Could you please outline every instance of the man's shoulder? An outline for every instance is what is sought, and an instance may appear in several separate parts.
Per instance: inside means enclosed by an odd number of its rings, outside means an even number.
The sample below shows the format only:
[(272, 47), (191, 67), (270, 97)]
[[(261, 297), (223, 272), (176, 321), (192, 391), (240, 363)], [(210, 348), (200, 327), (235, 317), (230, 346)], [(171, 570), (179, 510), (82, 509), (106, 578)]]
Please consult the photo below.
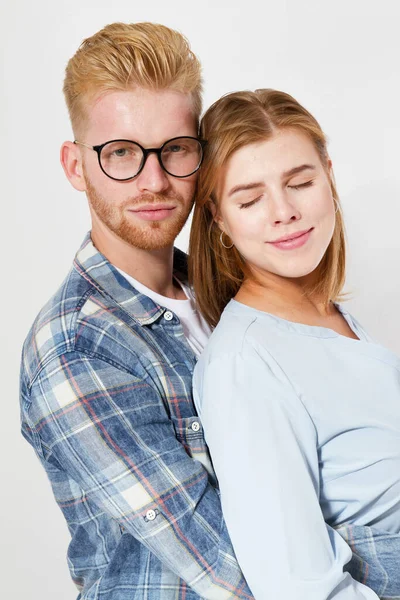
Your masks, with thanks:
[[(163, 312), (162, 308), (132, 288), (128, 281), (96, 250), (88, 237), (78, 252), (71, 270), (60, 287), (40, 311), (33, 324), (24, 343), (22, 359), (22, 375), (25, 382), (29, 387), (39, 374), (45, 367), (52, 368), (57, 361), (76, 360), (77, 353), (83, 358), (91, 357), (102, 360), (126, 370), (142, 371), (143, 366), (154, 362), (154, 353), (157, 353), (157, 344), (144, 326), (156, 321)], [(175, 272), (184, 280), (186, 268), (186, 254), (175, 248), (174, 257)]]
[(76, 356), (76, 352), (83, 355), (96, 357), (118, 365), (118, 358), (122, 367), (126, 364), (128, 358), (121, 354), (121, 340), (124, 336), (122, 325), (127, 325), (130, 333), (129, 355), (131, 360), (135, 350), (135, 343), (132, 343), (132, 333), (134, 336), (135, 323), (127, 317), (123, 310), (106, 290), (102, 290), (85, 277), (73, 266), (61, 286), (39, 312), (24, 342), (22, 357), (22, 366), (26, 379), (31, 383), (45, 366), (62, 356)]
[(90, 283), (86, 280), (72, 267), (67, 276), (59, 288), (40, 310), (33, 323), (24, 342), (22, 359), (24, 368), (30, 380), (38, 370), (55, 356), (71, 351), (73, 347), (75, 334), (75, 322), (77, 314), (81, 311), (87, 300), (92, 294), (94, 290)]

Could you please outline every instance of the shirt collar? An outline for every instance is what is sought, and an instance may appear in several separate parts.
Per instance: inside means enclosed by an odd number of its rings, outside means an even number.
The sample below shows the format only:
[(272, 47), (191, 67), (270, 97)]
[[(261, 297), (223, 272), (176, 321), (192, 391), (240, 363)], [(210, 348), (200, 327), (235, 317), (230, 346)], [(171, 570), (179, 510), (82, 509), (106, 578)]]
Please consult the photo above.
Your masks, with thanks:
[[(119, 272), (95, 247), (88, 233), (75, 257), (74, 267), (79, 273), (84, 278), (102, 294), (118, 305), (141, 325), (148, 325), (154, 322), (165, 312), (165, 308), (158, 305), (151, 299), (133, 288), (131, 284)], [(174, 247), (174, 275), (183, 282), (187, 282), (187, 254)]]

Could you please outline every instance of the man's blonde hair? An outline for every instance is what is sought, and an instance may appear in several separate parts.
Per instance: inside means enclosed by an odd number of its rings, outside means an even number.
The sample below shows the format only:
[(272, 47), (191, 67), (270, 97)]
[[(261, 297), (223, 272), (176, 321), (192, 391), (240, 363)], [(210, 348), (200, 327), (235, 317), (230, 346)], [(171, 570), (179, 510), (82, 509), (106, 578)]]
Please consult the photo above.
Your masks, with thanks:
[(192, 95), (193, 100), (194, 114), (198, 121), (201, 111), (201, 95), (202, 89), (201, 66), (196, 56), (191, 50), (188, 42), (182, 34), (163, 25), (145, 22), (132, 24), (116, 23), (108, 25), (92, 36), (84, 40), (75, 54), (68, 62), (63, 89), (73, 129), (75, 134), (83, 128), (87, 117), (87, 103), (98, 94), (107, 91), (127, 90), (137, 86), (151, 90), (160, 90), (169, 89)]

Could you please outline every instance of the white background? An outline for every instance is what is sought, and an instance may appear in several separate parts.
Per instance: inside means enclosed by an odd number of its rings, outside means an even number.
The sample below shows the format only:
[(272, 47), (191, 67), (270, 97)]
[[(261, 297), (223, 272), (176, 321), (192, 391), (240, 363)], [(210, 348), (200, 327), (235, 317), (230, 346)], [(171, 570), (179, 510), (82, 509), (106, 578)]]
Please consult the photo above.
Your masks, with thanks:
[[(330, 151), (345, 212), (349, 243), (349, 268), (347, 289), (353, 293), (348, 306), (378, 340), (400, 353), (398, 300), (400, 289), (398, 266), (400, 255), (400, 41), (399, 28), (400, 2), (396, 0), (233, 0), (227, 1), (103, 0), (0, 0), (0, 42), (3, 58), (1, 90), (1, 237), (2, 276), (1, 281), (1, 449), (0, 527), (1, 562), (0, 596), (8, 599), (72, 600), (78, 595), (70, 580), (65, 559), (69, 535), (62, 516), (52, 497), (49, 484), (33, 452), (19, 434), (18, 379), (20, 347), (37, 312), (62, 281), (89, 225), (85, 196), (70, 187), (59, 164), (59, 147), (63, 140), (72, 138), (61, 90), (65, 65), (83, 39), (112, 21), (156, 21), (178, 29), (186, 35), (203, 63), (205, 84), (205, 106), (227, 91), (271, 86), (291, 93), (317, 117), (330, 139)], [(186, 250), (188, 234), (186, 227), (177, 244)]]

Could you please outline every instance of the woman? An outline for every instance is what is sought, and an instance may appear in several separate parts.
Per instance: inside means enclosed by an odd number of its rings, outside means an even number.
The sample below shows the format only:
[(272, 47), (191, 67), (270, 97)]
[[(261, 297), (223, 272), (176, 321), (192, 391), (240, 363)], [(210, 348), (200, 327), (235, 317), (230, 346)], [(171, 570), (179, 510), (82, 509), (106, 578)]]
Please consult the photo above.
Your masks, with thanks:
[(312, 600), (370, 598), (400, 598), (400, 360), (388, 350), (373, 342), (363, 328), (338, 303), (345, 277), (345, 247), (342, 215), (324, 135), (316, 120), (288, 94), (272, 90), (229, 94), (209, 108), (202, 122), (202, 136), (208, 143), (199, 182), (190, 243), (191, 272), (198, 303), (204, 316), (215, 329), (194, 373), (195, 398), (219, 482), (225, 518), (241, 567), (257, 600), (281, 598)]

